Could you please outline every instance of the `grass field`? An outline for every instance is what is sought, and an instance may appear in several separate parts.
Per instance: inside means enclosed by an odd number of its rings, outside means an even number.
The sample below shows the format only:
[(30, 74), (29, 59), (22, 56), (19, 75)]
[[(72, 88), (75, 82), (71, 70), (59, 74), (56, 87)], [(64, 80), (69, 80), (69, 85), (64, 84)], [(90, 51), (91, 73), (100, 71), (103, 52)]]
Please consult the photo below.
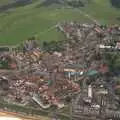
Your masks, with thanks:
[[(64, 8), (61, 6), (60, 8), (60, 5), (52, 5), (48, 7), (41, 7), (39, 6), (40, 2), (40, 0), (33, 0), (33, 3), (25, 6), (16, 7), (16, 6), (5, 11), (0, 12), (0, 43), (1, 45), (6, 44), (14, 44), (21, 43), (23, 39), (24, 40), (34, 35), (40, 40), (60, 40), (64, 39), (64, 36), (60, 33), (55, 30), (54, 25), (60, 21), (69, 20), (75, 20), (83, 22), (89, 22), (90, 20), (85, 16), (79, 12), (79, 10), (76, 11), (76, 10)], [(80, 9), (81, 10), (88, 14), (102, 23), (120, 23), (120, 22), (115, 18), (120, 17), (120, 9), (116, 9), (110, 6), (109, 0), (92, 0), (92, 2), (85, 7)], [(7, 0), (0, 0), (0, 5), (4, 4), (4, 5), (11, 1)], [(15, 0), (11, 0), (13, 1)]]

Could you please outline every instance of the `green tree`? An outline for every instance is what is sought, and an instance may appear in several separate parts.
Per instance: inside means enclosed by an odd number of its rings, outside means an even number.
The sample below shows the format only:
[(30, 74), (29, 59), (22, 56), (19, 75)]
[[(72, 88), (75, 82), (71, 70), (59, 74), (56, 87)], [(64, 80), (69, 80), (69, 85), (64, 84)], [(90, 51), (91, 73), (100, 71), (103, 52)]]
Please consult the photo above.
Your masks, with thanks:
[(119, 69), (120, 69), (120, 53), (118, 52), (109, 52), (111, 53), (106, 53), (105, 55), (105, 59), (111, 71), (113, 71)]
[(86, 0), (66, 0), (67, 4), (74, 7), (84, 7), (85, 3)]
[(120, 0), (110, 0), (111, 3), (114, 7), (119, 8), (120, 8)]

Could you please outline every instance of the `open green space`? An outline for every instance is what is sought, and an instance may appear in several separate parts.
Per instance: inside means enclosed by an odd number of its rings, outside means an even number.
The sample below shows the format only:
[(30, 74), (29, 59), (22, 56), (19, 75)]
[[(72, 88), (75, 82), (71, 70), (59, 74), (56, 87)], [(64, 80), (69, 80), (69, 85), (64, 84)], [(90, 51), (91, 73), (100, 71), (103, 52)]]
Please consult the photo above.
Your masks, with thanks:
[[(91, 16), (95, 19), (102, 23), (106, 23), (110, 24), (111, 23), (115, 24), (116, 23), (120, 23), (120, 21), (116, 19), (119, 17), (120, 17), (120, 9), (113, 8), (110, 3), (109, 0), (93, 0), (83, 8), (81, 8), (78, 10), (73, 9), (69, 8), (65, 8), (64, 6), (55, 4), (47, 7), (45, 6), (40, 6), (40, 2), (44, 1), (42, 0), (33, 0), (33, 2), (34, 3), (23, 6), (15, 7), (11, 8), (6, 11), (0, 12), (0, 45), (7, 44), (16, 44), (20, 43), (24, 40), (34, 35), (41, 41), (46, 40), (50, 41), (53, 40), (60, 40), (64, 39), (64, 35), (63, 37), (62, 33), (57, 32), (54, 26), (59, 22), (75, 20), (83, 22), (87, 22), (91, 21), (89, 18), (80, 13), (80, 10), (84, 11), (86, 13)], [(11, 1), (7, 0), (0, 0), (0, 5), (4, 4), (5, 5)], [(13, 1), (15, 0), (11, 0)]]

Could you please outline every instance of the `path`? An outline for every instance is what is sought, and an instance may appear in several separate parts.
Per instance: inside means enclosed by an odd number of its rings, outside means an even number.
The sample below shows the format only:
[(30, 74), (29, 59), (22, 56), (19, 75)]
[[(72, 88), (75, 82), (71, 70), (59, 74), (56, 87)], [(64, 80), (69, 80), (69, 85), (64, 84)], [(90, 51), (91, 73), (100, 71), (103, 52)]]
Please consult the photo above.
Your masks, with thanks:
[(38, 34), (43, 34), (50, 31), (56, 27), (56, 25), (54, 25), (50, 27), (44, 31), (43, 31)]
[(86, 17), (92, 21), (97, 24), (99, 24), (101, 23), (90, 15), (86, 13), (81, 10), (76, 8), (75, 10), (79, 11), (82, 15)]
[[(80, 14), (81, 14), (86, 17), (90, 20), (97, 24), (99, 24), (101, 23), (90, 15), (77, 8), (74, 9), (74, 8), (71, 9), (76, 10), (80, 12)], [(39, 32), (39, 34), (43, 34), (50, 31), (56, 27), (56, 25), (54, 25), (52, 26), (45, 30), (46, 31)], [(36, 36), (38, 34), (37, 32)]]

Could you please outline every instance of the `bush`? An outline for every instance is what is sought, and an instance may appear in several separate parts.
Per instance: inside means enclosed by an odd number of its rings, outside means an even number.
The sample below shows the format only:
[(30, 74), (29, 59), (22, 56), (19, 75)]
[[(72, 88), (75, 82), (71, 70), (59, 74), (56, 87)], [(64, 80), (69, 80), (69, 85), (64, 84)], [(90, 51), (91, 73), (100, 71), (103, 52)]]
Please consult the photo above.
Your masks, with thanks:
[(61, 41), (56, 41), (58, 42), (54, 41), (50, 41), (52, 42), (43, 42), (43, 49), (48, 52), (58, 51), (59, 52), (63, 50), (64, 50), (63, 46)]
[(72, 1), (67, 1), (67, 4), (74, 7), (84, 7), (84, 2), (81, 0), (70, 0)]
[(120, 70), (120, 53), (116, 52), (112, 52), (110, 53), (106, 53), (105, 56), (106, 61), (109, 67), (112, 72), (116, 70)]

